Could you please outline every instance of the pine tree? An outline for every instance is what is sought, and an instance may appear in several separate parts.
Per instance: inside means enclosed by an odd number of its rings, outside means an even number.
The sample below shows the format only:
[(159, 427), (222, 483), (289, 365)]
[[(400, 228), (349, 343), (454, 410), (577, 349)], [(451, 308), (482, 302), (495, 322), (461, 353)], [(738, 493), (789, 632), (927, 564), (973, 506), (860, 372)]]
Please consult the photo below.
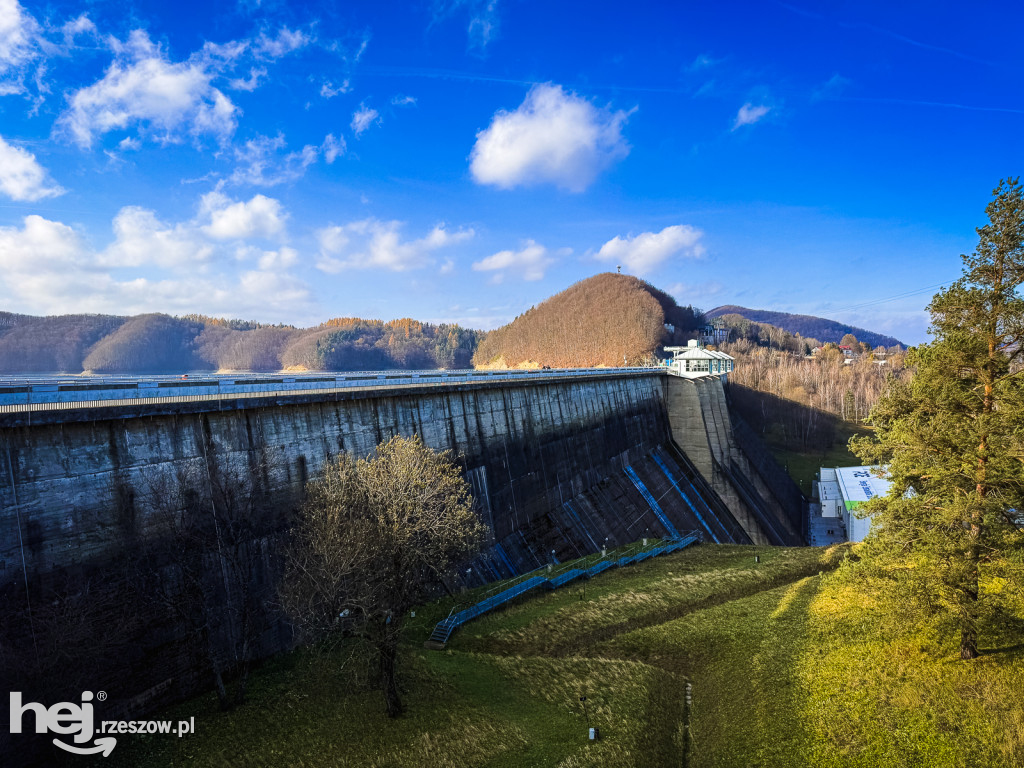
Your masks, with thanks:
[(872, 504), (878, 521), (865, 554), (907, 584), (917, 603), (958, 631), (961, 659), (973, 659), (979, 654), (979, 632), (998, 612), (1011, 586), (1020, 584), (1024, 510), (1024, 302), (1019, 290), (1024, 280), (1024, 192), (1017, 178), (1001, 182), (986, 210), (990, 222), (977, 230), (980, 240), (976, 253), (963, 256), (963, 277), (934, 297), (930, 305), (932, 342), (910, 351), (907, 362), (917, 369), (911, 381), (894, 383), (870, 413), (877, 432), (871, 437), (851, 441), (851, 447), (865, 462), (887, 464), (893, 486), (889, 496)]

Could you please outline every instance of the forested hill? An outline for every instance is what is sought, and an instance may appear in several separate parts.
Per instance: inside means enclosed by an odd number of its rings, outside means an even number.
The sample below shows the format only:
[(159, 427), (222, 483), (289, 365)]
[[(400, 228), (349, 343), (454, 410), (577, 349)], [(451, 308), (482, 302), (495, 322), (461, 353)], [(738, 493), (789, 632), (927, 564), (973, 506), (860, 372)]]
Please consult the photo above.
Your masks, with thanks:
[[(483, 366), (512, 367), (531, 364), (558, 367), (620, 366), (626, 361), (631, 365), (647, 361), (657, 354), (661, 345), (684, 342), (703, 322), (700, 312), (690, 307), (679, 307), (672, 297), (647, 283), (632, 276), (610, 273), (604, 273), (580, 281), (529, 310), (509, 324), (488, 333), (480, 343), (474, 356), (474, 364)], [(666, 330), (666, 324), (673, 326), (673, 331)]]
[(845, 334), (853, 334), (858, 341), (866, 343), (873, 347), (882, 346), (887, 348), (897, 345), (906, 346), (895, 338), (819, 317), (747, 308), (733, 305), (725, 305), (713, 309), (705, 313), (708, 319), (730, 314), (740, 315), (753, 322), (769, 324), (795, 335), (816, 339), (823, 343), (839, 343)]
[(39, 317), (0, 312), (0, 374), (67, 373), (177, 373), (188, 371), (364, 370), (468, 367), (482, 333), (455, 325), (434, 325), (405, 318), (388, 322), (350, 318), (333, 319), (311, 329), (198, 316), (173, 317), (157, 313), (136, 316), (78, 315)]

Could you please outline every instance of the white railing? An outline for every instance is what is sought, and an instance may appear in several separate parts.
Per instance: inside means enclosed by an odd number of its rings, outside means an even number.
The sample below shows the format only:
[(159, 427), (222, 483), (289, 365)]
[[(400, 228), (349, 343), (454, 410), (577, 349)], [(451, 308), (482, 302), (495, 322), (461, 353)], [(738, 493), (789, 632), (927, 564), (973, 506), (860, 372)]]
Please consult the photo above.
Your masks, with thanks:
[(662, 374), (665, 368), (583, 368), (575, 369), (413, 371), (386, 371), (282, 375), (244, 374), (222, 375), (192, 374), (180, 376), (131, 377), (127, 376), (33, 377), (0, 377), (0, 413), (9, 413), (139, 405), (231, 400), (309, 395), (329, 395), (417, 387), (435, 387), (503, 381), (534, 381), (571, 378), (592, 378)]

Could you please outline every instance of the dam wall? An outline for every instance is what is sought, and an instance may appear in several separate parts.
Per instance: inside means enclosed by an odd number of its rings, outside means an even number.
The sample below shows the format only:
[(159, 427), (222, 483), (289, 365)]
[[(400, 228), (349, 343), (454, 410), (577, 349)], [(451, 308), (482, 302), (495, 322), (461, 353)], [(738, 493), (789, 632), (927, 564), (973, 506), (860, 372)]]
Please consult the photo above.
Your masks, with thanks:
[[(693, 462), (754, 543), (795, 546), (803, 543), (800, 521), (802, 514), (799, 492), (794, 496), (791, 487), (783, 484), (784, 471), (775, 464), (757, 438), (748, 431), (742, 432), (743, 442), (737, 441), (722, 382), (718, 377), (687, 378), (670, 376), (666, 378), (666, 400), (673, 439)], [(766, 467), (777, 471), (772, 475)]]
[[(698, 531), (704, 540), (723, 543), (784, 543), (785, 520), (776, 514), (762, 479), (741, 477), (750, 468), (733, 438), (720, 379), (682, 380), (659, 371), (623, 373), (612, 371), (584, 376), (533, 376), (529, 382), (501, 381), (357, 388), (343, 391), (144, 404), (124, 403), (0, 415), (0, 606), (5, 616), (0, 643), (14, 650), (0, 676), (27, 691), (44, 684), (87, 691), (102, 671), (108, 691), (137, 711), (178, 699), (295, 642), (289, 625), (274, 607), (289, 525), (308, 478), (343, 451), (364, 457), (393, 435), (419, 435), (431, 449), (450, 452), (472, 489), (476, 510), (494, 534), (490, 547), (443, 586), (451, 592), (642, 538)], [(81, 649), (73, 664), (39, 658), (69, 644)]]
[[(514, 385), (478, 385), (349, 393), (330, 399), (296, 398), (297, 402), (233, 401), (228, 409), (211, 409), (207, 403), (150, 409), (125, 407), (60, 412), (60, 418), (45, 420), (36, 413), (34, 423), (0, 428), (0, 584), (28, 574), (34, 578), (70, 566), (101, 562), (119, 551), (127, 536), (148, 537), (185, 482), (212, 504), (219, 485), (259, 480), (262, 495), (278, 512), (278, 522), (284, 525), (289, 511), (301, 500), (304, 481), (342, 451), (364, 456), (392, 435), (418, 435), (434, 450), (450, 450), (472, 487), (480, 514), (491, 527), (498, 550), (482, 580), (524, 571), (551, 561), (595, 549), (595, 544), (619, 544), (642, 536), (667, 534), (665, 518), (686, 529), (699, 528), (683, 499), (664, 499), (661, 519), (624, 469), (636, 465), (643, 474), (648, 463), (663, 472), (646, 454), (671, 440), (664, 398), (664, 377), (656, 374)], [(670, 458), (676, 475), (684, 473)], [(267, 531), (281, 527), (269, 521)]]

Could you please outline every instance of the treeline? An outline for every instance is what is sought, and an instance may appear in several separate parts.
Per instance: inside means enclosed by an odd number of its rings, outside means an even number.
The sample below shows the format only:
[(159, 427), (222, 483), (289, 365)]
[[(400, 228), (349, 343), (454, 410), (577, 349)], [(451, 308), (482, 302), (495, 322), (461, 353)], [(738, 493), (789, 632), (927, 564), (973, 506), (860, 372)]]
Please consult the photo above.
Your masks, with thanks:
[(125, 317), (98, 315), (35, 317), (0, 312), (0, 374), (53, 373), (171, 373), (202, 370), (259, 371), (298, 370), (354, 370), (408, 368), (468, 368), (482, 333), (452, 324), (435, 325), (404, 318), (388, 322), (340, 317), (309, 329), (192, 315), (182, 317), (154, 314)]
[(736, 358), (735, 369), (730, 375), (731, 382), (815, 409), (827, 412), (847, 421), (857, 421), (866, 417), (890, 380), (909, 376), (909, 371), (903, 367), (904, 354), (895, 348), (887, 354), (886, 365), (880, 365), (868, 354), (848, 363), (834, 344), (812, 359), (784, 348), (759, 346), (747, 339), (736, 342), (723, 344), (720, 349)]
[(638, 365), (656, 359), (663, 345), (685, 342), (703, 323), (703, 314), (692, 307), (680, 307), (671, 296), (632, 276), (604, 273), (579, 282), (532, 308), (508, 324), (488, 333), (478, 346), (472, 362), (480, 366), (492, 365), (514, 367), (524, 364), (548, 365), (554, 367), (580, 367)]
[(0, 373), (23, 373), (78, 372), (83, 370), (82, 363), (89, 351), (101, 340), (116, 331), (129, 318), (103, 315), (72, 315), (37, 317), (0, 312)]
[(819, 340), (819, 343), (839, 343), (845, 335), (852, 334), (871, 347), (881, 346), (886, 347), (901, 345), (900, 341), (892, 337), (823, 318), (812, 316), (753, 309), (732, 305), (725, 305), (706, 312), (709, 319), (732, 315), (744, 318), (749, 322), (770, 325), (796, 336)]
[(746, 341), (756, 345), (765, 346), (802, 355), (810, 355), (813, 349), (823, 344), (816, 338), (803, 336), (799, 333), (794, 334), (782, 328), (766, 323), (758, 323), (738, 314), (727, 314), (716, 317), (717, 324), (729, 330), (729, 342)]

